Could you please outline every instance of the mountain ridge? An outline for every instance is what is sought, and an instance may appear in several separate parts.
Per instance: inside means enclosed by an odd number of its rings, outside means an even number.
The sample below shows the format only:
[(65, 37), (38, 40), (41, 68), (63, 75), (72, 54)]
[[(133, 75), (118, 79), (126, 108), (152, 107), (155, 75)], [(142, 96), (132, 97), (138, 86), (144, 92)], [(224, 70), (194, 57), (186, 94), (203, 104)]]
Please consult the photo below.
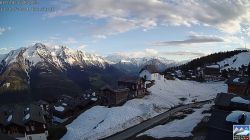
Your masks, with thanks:
[[(101, 57), (96, 55), (81, 51), (77, 50), (73, 50), (64, 46), (49, 46), (39, 43), (32, 46), (19, 48), (19, 49), (10, 51), (10, 52), (2, 57), (0, 64), (0, 95), (5, 93), (14, 96), (14, 93), (20, 93), (27, 95), (29, 92), (33, 99), (39, 99), (43, 97), (54, 97), (61, 94), (66, 94), (74, 96), (88, 89), (97, 89), (106, 84), (113, 84), (116, 79), (123, 75), (123, 73), (109, 64)], [(12, 97), (6, 96), (7, 97), (11, 98)]]
[(177, 62), (173, 60), (169, 60), (163, 57), (158, 57), (154, 56), (150, 57), (151, 56), (145, 57), (130, 57), (114, 54), (113, 55), (109, 55), (105, 57), (104, 57), (107, 62), (115, 67), (128, 74), (130, 74), (137, 75), (141, 68), (142, 68), (146, 65), (154, 64), (161, 71), (165, 70), (166, 68), (176, 66), (181, 64), (183, 62)]

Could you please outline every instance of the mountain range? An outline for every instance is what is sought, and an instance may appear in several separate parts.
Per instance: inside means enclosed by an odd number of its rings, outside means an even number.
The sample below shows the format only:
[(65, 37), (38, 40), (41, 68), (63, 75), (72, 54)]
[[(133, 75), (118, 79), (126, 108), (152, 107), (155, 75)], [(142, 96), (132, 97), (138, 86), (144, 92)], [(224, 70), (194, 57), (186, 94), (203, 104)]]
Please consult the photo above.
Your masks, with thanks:
[(105, 57), (103, 57), (83, 51), (75, 50), (62, 46), (53, 45), (53, 46), (36, 43), (36, 44), (28, 47), (24, 47), (14, 50), (0, 56), (0, 96), (1, 102), (7, 102), (23, 100), (30, 100), (55, 97), (62, 94), (67, 94), (73, 96), (83, 92), (85, 90), (92, 89), (96, 90), (106, 84), (115, 85), (117, 80), (122, 76), (127, 75), (138, 75), (139, 70), (144, 66), (148, 64), (156, 64), (162, 70), (171, 65), (175, 64), (174, 62), (163, 58), (128, 58), (116, 55), (117, 56), (112, 55)]
[(119, 55), (111, 55), (104, 57), (93, 54), (83, 51), (75, 50), (62, 46), (53, 45), (53, 46), (38, 43), (34, 45), (13, 50), (6, 54), (0, 55), (0, 103), (6, 103), (18, 101), (25, 101), (49, 98), (52, 98), (62, 94), (67, 94), (73, 96), (90, 89), (97, 90), (106, 84), (113, 86), (116, 85), (116, 81), (121, 77), (127, 75), (137, 75), (141, 68), (148, 64), (153, 64), (163, 71), (167, 68), (177, 66), (190, 68), (199, 66), (202, 64), (218, 62), (222, 68), (237, 67), (243, 64), (246, 65), (250, 62), (250, 54), (246, 51), (237, 51), (222, 53), (212, 54), (208, 56), (193, 60), (183, 65), (184, 62), (177, 62), (161, 57), (152, 57), (132, 58)]
[(124, 56), (122, 55), (115, 54), (107, 56), (106, 55), (105, 59), (108, 63), (125, 73), (131, 75), (138, 75), (138, 73), (145, 65), (154, 64), (160, 71), (164, 71), (167, 68), (175, 66), (182, 64), (182, 62), (177, 62), (173, 60), (169, 60), (163, 57), (137, 57), (133, 58)]
[[(10, 51), (9, 53), (1, 56), (0, 63), (0, 94), (7, 97), (1, 99), (9, 98), (8, 97), (22, 94), (27, 95), (27, 98), (37, 99), (45, 97), (53, 97), (58, 95), (63, 94), (75, 95), (85, 90), (90, 89), (95, 89), (105, 84), (113, 84), (115, 80), (119, 78), (123, 74), (119, 70), (107, 63), (102, 57), (82, 51), (70, 49), (64, 46), (48, 46), (38, 43), (32, 46), (25, 47), (15, 50)], [(22, 97), (26, 99), (25, 96), (20, 96)]]

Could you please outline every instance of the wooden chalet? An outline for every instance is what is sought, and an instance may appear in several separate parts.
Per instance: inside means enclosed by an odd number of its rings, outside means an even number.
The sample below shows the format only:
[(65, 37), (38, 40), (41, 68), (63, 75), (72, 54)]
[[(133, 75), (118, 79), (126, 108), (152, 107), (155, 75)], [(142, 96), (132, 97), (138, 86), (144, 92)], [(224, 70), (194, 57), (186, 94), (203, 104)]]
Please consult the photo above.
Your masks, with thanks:
[(12, 107), (6, 107), (3, 109), (1, 109), (0, 116), (0, 133), (2, 133), (14, 138), (19, 139), (33, 139), (46, 140), (48, 135), (47, 126), (42, 109), (38, 106), (32, 104), (28, 106), (22, 106), (16, 105)]
[(228, 84), (228, 92), (230, 93), (234, 93), (238, 95), (250, 97), (250, 78), (246, 77), (230, 77), (226, 83)]
[(102, 98), (102, 103), (103, 105), (112, 106), (120, 105), (124, 103), (128, 100), (129, 90), (130, 92), (129, 88), (119, 88), (115, 89), (107, 85), (103, 87), (102, 87), (100, 91)]
[(203, 78), (207, 81), (217, 81), (222, 79), (221, 76), (220, 69), (220, 65), (216, 64), (212, 64), (214, 65), (209, 65), (204, 67), (203, 70), (202, 75), (203, 73)]
[(215, 107), (219, 109), (230, 111), (237, 110), (250, 111), (250, 100), (247, 98), (243, 96), (235, 95), (237, 94), (225, 93), (218, 93), (215, 100)]
[(52, 125), (52, 113), (51, 109), (52, 107), (47, 101), (43, 100), (39, 100), (33, 103), (36, 104), (34, 105), (40, 106), (42, 110), (44, 113), (44, 117), (48, 125)]
[(127, 77), (123, 77), (118, 80), (118, 86), (122, 87), (126, 87), (129, 88), (130, 92), (129, 91), (129, 96), (130, 100), (132, 98), (140, 97), (140, 98), (145, 96), (146, 90), (145, 84), (145, 80), (143, 78), (137, 77), (133, 77), (125, 76)]
[(236, 94), (226, 93), (219, 93), (216, 98), (215, 101), (215, 107), (213, 108), (211, 117), (209, 119), (208, 124), (207, 122), (208, 133), (205, 140), (223, 139), (227, 140), (228, 139), (233, 139), (233, 125), (242, 125), (248, 123), (246, 120), (247, 117), (246, 117), (245, 113), (250, 111), (250, 100), (244, 96), (240, 96)]
[(90, 102), (90, 100), (89, 98), (85, 98), (83, 95), (73, 98), (69, 96), (61, 95), (63, 96), (58, 97), (58, 101), (53, 105), (52, 109), (53, 119), (53, 123), (58, 124), (58, 123), (62, 123), (66, 121), (70, 118), (75, 114), (79, 112), (85, 108)]
[(73, 100), (62, 100), (64, 101), (60, 101), (56, 103), (55, 104), (52, 109), (53, 117), (53, 123), (58, 124), (58, 123), (62, 123), (68, 120), (75, 112), (75, 102), (74, 104)]

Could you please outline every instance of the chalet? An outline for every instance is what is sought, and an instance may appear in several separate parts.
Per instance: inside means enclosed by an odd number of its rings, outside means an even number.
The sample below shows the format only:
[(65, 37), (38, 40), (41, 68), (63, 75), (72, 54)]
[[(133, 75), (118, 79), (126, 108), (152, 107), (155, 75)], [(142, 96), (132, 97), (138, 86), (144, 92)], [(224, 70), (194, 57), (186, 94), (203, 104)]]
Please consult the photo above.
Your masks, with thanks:
[(31, 104), (32, 105), (26, 106), (21, 106), (17, 105), (10, 107), (6, 107), (3, 109), (1, 109), (0, 116), (0, 133), (2, 133), (14, 138), (21, 140), (33, 139), (46, 140), (48, 135), (47, 127), (43, 112), (41, 108), (39, 106)]
[(44, 114), (44, 117), (47, 123), (48, 124), (52, 125), (52, 117), (51, 106), (47, 101), (43, 100), (39, 100), (33, 103), (34, 104), (41, 107), (42, 110)]
[(244, 96), (240, 96), (236, 94), (226, 93), (218, 93), (217, 96), (215, 100), (215, 106), (212, 111), (212, 114), (210, 118), (208, 124), (207, 122), (208, 133), (205, 140), (209, 140), (220, 139), (232, 139), (233, 135), (233, 125), (240, 125), (247, 124), (246, 118), (245, 114), (249, 112), (250, 110), (250, 100)]
[(79, 97), (74, 98), (75, 105), (74, 105), (76, 110), (80, 110), (78, 111), (85, 109), (86, 106), (90, 103), (90, 99), (88, 97), (86, 100), (86, 98), (82, 96), (77, 96)]
[(75, 107), (76, 107), (74, 102), (72, 98), (71, 100), (61, 100), (56, 103), (55, 104), (52, 109), (53, 117), (53, 123), (58, 124), (58, 123), (62, 123), (66, 121), (71, 117), (72, 117), (75, 111)]
[(220, 65), (216, 64), (211, 65), (205, 66), (202, 70), (204, 71), (200, 73), (204, 74), (203, 75), (203, 78), (207, 81), (217, 81), (223, 79), (219, 76), (221, 76), (220, 69)]
[(102, 104), (104, 105), (113, 106), (120, 105), (126, 102), (128, 98), (129, 92), (130, 91), (129, 88), (120, 88), (114, 89), (107, 85), (103, 87), (102, 86), (100, 93), (101, 91), (102, 99)]
[(235, 110), (250, 111), (250, 100), (247, 98), (243, 96), (235, 95), (237, 94), (225, 93), (218, 93), (215, 100), (215, 107), (219, 109), (231, 111)]
[(73, 99), (73, 97), (63, 94), (64, 95), (59, 95), (61, 96), (57, 97), (56, 101), (60, 101), (58, 102), (64, 101), (68, 101)]
[(133, 77), (125, 76), (127, 77), (123, 77), (118, 80), (118, 86), (121, 87), (125, 87), (129, 88), (130, 92), (129, 93), (129, 98), (132, 99), (130, 98), (140, 97), (140, 98), (145, 96), (146, 91), (145, 84), (145, 80), (143, 78), (137, 77)]
[(160, 80), (164, 78), (164, 76), (160, 74), (158, 69), (157, 69), (155, 65), (145, 65), (147, 66), (143, 67), (139, 73), (139, 76), (143, 78), (148, 81), (156, 80)]
[(85, 99), (89, 99), (91, 102), (95, 102), (98, 101), (98, 95), (99, 97), (98, 92), (96, 92), (91, 89), (88, 90), (86, 90), (83, 95), (84, 95)]
[(230, 93), (234, 93), (242, 96), (246, 96), (250, 97), (250, 78), (246, 77), (230, 77), (227, 81), (226, 83), (228, 84), (228, 92)]
[(48, 111), (50, 106), (50, 105), (47, 101), (43, 100), (38, 100), (38, 101), (33, 104), (35, 104), (41, 107), (43, 109), (41, 110)]
[(52, 111), (53, 117), (53, 123), (56, 124), (64, 123), (66, 121), (74, 115), (79, 112), (86, 108), (86, 106), (88, 106), (91, 101), (90, 99), (94, 96), (92, 95), (86, 94), (83, 94), (79, 95), (74, 97), (74, 98), (70, 96), (64, 95), (62, 95), (57, 98), (57, 102), (53, 104), (51, 111)]

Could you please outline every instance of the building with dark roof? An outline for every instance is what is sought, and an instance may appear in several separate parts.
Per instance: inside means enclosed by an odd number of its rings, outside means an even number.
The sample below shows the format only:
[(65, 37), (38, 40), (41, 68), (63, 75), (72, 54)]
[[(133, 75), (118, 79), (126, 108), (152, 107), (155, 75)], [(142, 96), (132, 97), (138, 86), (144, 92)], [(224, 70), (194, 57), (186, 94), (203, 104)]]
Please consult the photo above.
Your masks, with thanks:
[(228, 92), (230, 93), (234, 93), (239, 95), (244, 96), (250, 97), (250, 78), (248, 77), (230, 77), (227, 81), (226, 83), (228, 84)]
[(145, 96), (146, 91), (145, 84), (145, 80), (142, 78), (134, 76), (135, 77), (128, 76), (127, 76), (120, 78), (118, 81), (118, 86), (121, 87), (125, 87), (129, 88), (130, 91), (128, 96), (129, 96), (130, 99), (137, 97), (141, 97), (140, 98)]
[(17, 138), (18, 139), (22, 138), (31, 139), (35, 139), (39, 136), (41, 140), (46, 140), (48, 135), (47, 128), (47, 126), (42, 109), (38, 106), (33, 104), (26, 106), (18, 105), (6, 106), (0, 110), (0, 133), (6, 134), (11, 137)]
[(213, 65), (208, 65), (201, 69), (202, 71), (201, 70), (200, 74), (203, 75), (204, 80), (209, 81), (217, 81), (224, 80), (224, 79), (222, 76), (221, 78), (220, 65), (216, 64), (211, 64)]
[(100, 89), (100, 90), (102, 98), (102, 103), (103, 105), (114, 106), (120, 105), (124, 103), (128, 100), (129, 90), (130, 92), (129, 88), (126, 87), (122, 88), (113, 88), (108, 85), (105, 86)]
[(215, 100), (215, 107), (219, 109), (231, 111), (233, 110), (237, 110), (250, 111), (250, 100), (247, 98), (243, 96), (235, 95), (237, 94), (225, 93), (218, 93)]
[(224, 139), (226, 140), (233, 139), (233, 125), (245, 124), (247, 117), (249, 120), (248, 116), (245, 116), (246, 112), (250, 111), (250, 99), (244, 96), (240, 96), (236, 94), (226, 93), (219, 93), (216, 98), (215, 101), (215, 105), (212, 111), (212, 115), (211, 116), (208, 123), (207, 122), (208, 133), (205, 140)]

